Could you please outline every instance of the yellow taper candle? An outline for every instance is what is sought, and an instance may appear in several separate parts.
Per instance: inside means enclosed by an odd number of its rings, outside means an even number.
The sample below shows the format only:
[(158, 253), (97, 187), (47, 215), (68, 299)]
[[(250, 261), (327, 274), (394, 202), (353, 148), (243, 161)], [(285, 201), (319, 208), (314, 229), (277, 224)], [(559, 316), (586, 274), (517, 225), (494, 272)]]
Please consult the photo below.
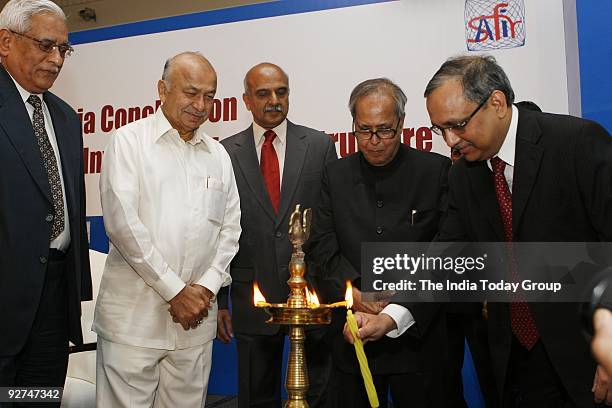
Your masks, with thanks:
[(355, 350), (364, 382), (370, 405), (374, 408), (379, 408), (379, 403), (372, 377), (361, 339), (357, 336), (358, 328), (354, 315), (349, 308), (347, 311), (347, 324), (351, 332), (353, 337)]

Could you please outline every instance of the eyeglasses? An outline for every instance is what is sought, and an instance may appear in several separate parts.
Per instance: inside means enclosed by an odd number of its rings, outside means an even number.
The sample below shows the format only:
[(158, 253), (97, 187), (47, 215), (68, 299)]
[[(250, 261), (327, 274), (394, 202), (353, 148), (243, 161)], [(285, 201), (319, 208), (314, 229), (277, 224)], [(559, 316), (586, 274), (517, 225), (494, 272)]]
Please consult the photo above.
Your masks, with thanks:
[(50, 53), (56, 48), (57, 48), (61, 57), (64, 58), (70, 56), (74, 51), (73, 47), (68, 43), (58, 44), (52, 40), (46, 39), (41, 40), (33, 37), (28, 36), (28, 35), (10, 30), (13, 34), (21, 36), (35, 42), (38, 46), (40, 50), (46, 53)]
[(439, 135), (444, 136), (445, 130), (452, 130), (456, 132), (463, 132), (470, 121), (479, 111), (486, 103), (489, 99), (492, 93), (486, 97), (474, 111), (474, 112), (461, 122), (455, 125), (450, 126), (446, 127), (441, 127), (433, 124), (430, 128), (431, 131)]
[(355, 129), (355, 124), (353, 121), (353, 132), (355, 136), (359, 141), (363, 141), (371, 139), (375, 135), (380, 139), (390, 139), (394, 137), (397, 133), (400, 123), (401, 119), (398, 119), (398, 122), (394, 128), (382, 128), (375, 131), (369, 130), (359, 130)]

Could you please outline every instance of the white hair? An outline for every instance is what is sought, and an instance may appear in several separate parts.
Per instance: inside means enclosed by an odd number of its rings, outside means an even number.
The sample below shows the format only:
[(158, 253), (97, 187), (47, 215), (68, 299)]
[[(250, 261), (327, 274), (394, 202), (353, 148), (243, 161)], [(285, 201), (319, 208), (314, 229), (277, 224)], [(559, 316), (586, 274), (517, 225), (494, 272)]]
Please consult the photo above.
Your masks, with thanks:
[(30, 28), (30, 20), (34, 15), (46, 13), (54, 15), (65, 21), (66, 17), (61, 8), (56, 4), (49, 0), (10, 0), (5, 6), (0, 13), (0, 29), (5, 29), (14, 31), (20, 33), (26, 33)]

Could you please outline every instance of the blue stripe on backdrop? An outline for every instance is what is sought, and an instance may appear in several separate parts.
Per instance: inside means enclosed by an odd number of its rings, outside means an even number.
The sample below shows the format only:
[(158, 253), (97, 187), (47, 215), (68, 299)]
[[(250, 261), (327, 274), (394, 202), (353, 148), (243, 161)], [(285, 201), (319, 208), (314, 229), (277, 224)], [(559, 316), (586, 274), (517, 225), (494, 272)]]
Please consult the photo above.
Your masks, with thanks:
[(389, 2), (398, 0), (335, 0), (331, 1), (319, 0), (286, 0), (229, 8), (195, 13), (115, 26), (70, 33), (69, 38), (71, 43), (80, 44), (141, 35), (198, 27), (286, 15), (349, 7), (369, 4)]
[(484, 408), (486, 407), (484, 399), (478, 383), (477, 375), (470, 350), (466, 339), (465, 343), (464, 354), (464, 362), (462, 370), (462, 374), (464, 386), (464, 398), (469, 408)]
[(105, 232), (103, 220), (103, 216), (87, 216), (86, 219), (88, 231), (89, 239), (89, 248), (99, 252), (108, 253), (109, 249), (109, 243), (108, 238)]
[(595, 0), (577, 0), (577, 14), (581, 87), (582, 109), (583, 117), (595, 120), (607, 128), (608, 132), (612, 133), (612, 76), (610, 68), (612, 64), (612, 26), (609, 21), (612, 14), (612, 2)]

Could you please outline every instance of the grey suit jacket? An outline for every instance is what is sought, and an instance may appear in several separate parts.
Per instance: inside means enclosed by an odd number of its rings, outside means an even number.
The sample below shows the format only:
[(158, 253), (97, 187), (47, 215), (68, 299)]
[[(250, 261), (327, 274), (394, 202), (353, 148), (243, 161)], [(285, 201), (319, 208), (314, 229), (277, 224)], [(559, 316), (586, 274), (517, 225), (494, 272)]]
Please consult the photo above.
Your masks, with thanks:
[[(302, 209), (313, 208), (316, 204), (319, 196), (322, 171), (326, 163), (337, 159), (335, 147), (329, 136), (319, 131), (287, 122), (287, 142), (282, 182), (279, 213), (275, 214), (263, 181), (256, 152), (252, 126), (245, 130), (221, 141), (231, 157), (241, 202), (242, 217), (241, 222), (242, 232), (239, 251), (231, 265), (230, 272), (232, 277), (231, 294), (233, 328), (236, 333), (253, 334), (273, 334), (279, 331), (279, 326), (264, 324), (268, 317), (263, 311), (254, 308), (252, 300), (252, 287), (254, 281), (258, 282), (260, 288), (269, 302), (285, 302), (288, 295), (288, 267), (292, 248), (287, 236), (289, 216), (298, 202)], [(228, 308), (228, 291), (225, 287), (219, 294), (219, 308)]]

